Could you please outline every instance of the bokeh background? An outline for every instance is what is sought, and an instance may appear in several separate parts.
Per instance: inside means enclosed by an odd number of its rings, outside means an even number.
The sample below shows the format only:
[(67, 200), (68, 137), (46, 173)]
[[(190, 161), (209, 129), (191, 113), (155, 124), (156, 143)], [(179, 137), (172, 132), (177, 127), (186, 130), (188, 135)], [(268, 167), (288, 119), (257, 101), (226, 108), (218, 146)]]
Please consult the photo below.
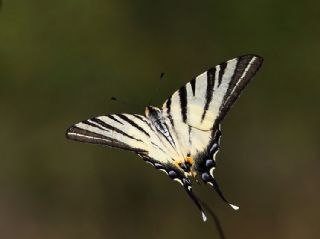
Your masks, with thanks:
[[(228, 239), (260, 238), (313, 239), (320, 238), (320, 147), (319, 127), (320, 119), (319, 95), (320, 85), (320, 24), (319, 1), (236, 0), (224, 1), (146, 1), (86, 0), (70, 1), (3, 0), (0, 16), (0, 238), (8, 239), (67, 238), (117, 239), (132, 238), (219, 238), (212, 221), (203, 223), (198, 212), (179, 184), (172, 182), (162, 173), (155, 170), (133, 154), (113, 149), (67, 141), (64, 132), (71, 124), (94, 116), (117, 112), (129, 112), (142, 113), (151, 98), (154, 105), (161, 105), (167, 96), (193, 77), (214, 65), (242, 54), (255, 53), (265, 57), (264, 65), (225, 120), (223, 127), (222, 149), (218, 155), (217, 178), (228, 199), (241, 207), (237, 213), (226, 207), (210, 188), (197, 186), (195, 190), (213, 207), (220, 218)], [(159, 91), (155, 91), (161, 71), (167, 73)], [(112, 95), (131, 104), (122, 104), (109, 101)]]

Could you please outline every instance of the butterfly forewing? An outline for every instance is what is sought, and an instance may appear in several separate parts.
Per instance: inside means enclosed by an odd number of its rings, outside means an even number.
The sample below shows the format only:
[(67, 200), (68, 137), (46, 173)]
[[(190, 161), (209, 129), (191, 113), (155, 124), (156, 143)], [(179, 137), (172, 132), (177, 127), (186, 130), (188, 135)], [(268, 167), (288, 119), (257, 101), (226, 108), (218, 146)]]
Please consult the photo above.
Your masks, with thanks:
[(169, 124), (173, 134), (175, 134), (182, 153), (185, 157), (190, 156), (195, 161), (194, 168), (195, 173), (206, 183), (210, 184), (224, 201), (237, 211), (238, 207), (228, 203), (221, 191), (214, 177), (213, 172), (216, 166), (215, 157), (220, 147), (221, 127), (221, 122), (242, 91), (255, 74), (260, 67), (263, 61), (261, 57), (254, 55), (245, 55), (230, 60), (216, 66), (201, 74), (182, 87), (166, 100), (162, 109), (163, 114)]
[(144, 116), (135, 114), (111, 114), (113, 115), (108, 115), (96, 117), (77, 123), (68, 129), (66, 134), (67, 138), (78, 141), (95, 144), (100, 144), (118, 148), (134, 152), (141, 156), (146, 156), (146, 159), (152, 159), (165, 164), (169, 164), (173, 162), (172, 158), (177, 158), (177, 152), (165, 141), (158, 135), (154, 127), (150, 122), (149, 119)]
[(163, 105), (163, 112), (167, 117), (172, 119), (173, 125), (176, 122), (184, 122), (190, 126), (204, 131), (213, 129), (218, 119), (221, 120), (239, 95), (242, 90), (250, 80), (259, 68), (262, 62), (262, 58), (254, 55), (245, 55), (228, 61), (216, 66), (201, 74), (174, 93)]
[(222, 120), (225, 116), (242, 91), (255, 74), (260, 67), (263, 61), (261, 57), (254, 55), (245, 55), (230, 60), (216, 66), (199, 75), (182, 87), (166, 100), (163, 106), (163, 114), (176, 137), (183, 155), (190, 155), (195, 161), (197, 173), (204, 176), (204, 178), (213, 177), (213, 170), (215, 167), (215, 157), (220, 147), (220, 141), (221, 133), (220, 129)]
[(148, 152), (148, 148), (150, 139), (150, 129), (148, 126), (148, 121), (142, 116), (137, 116), (126, 114), (114, 114), (112, 115), (100, 116), (83, 121), (76, 124), (68, 129), (66, 134), (68, 138), (73, 140), (90, 143), (107, 145), (112, 147), (116, 147), (138, 153), (144, 152)]

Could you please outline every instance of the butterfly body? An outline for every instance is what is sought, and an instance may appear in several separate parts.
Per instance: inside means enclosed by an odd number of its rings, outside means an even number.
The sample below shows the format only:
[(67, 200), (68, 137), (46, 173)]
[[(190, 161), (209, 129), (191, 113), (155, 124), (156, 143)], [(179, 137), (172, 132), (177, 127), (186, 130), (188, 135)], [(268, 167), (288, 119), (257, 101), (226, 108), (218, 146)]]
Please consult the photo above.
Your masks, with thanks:
[(216, 163), (215, 157), (220, 147), (221, 123), (227, 113), (242, 91), (260, 67), (263, 61), (261, 57), (254, 55), (245, 55), (230, 60), (216, 66), (201, 74), (183, 86), (167, 99), (161, 108), (150, 106), (146, 107), (144, 116), (136, 114), (114, 114), (96, 117), (78, 123), (67, 129), (67, 138), (78, 141), (105, 145), (131, 151), (137, 154), (157, 169), (163, 171), (172, 179), (180, 183), (193, 201), (201, 211), (204, 221), (205, 217), (201, 205), (192, 191), (190, 177), (198, 177), (206, 184), (212, 186), (222, 199), (237, 211), (238, 207), (228, 203), (221, 191), (215, 179), (214, 174)]

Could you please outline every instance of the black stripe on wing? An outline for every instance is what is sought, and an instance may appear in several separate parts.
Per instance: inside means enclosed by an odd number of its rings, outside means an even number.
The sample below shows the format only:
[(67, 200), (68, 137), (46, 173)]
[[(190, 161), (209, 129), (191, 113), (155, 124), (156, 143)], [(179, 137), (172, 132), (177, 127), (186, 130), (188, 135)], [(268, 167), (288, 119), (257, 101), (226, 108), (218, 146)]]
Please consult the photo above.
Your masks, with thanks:
[(195, 96), (195, 94), (196, 82), (195, 78), (190, 81), (190, 82), (192, 90), (193, 96)]
[(97, 128), (101, 130), (105, 130), (106, 129), (100, 126), (100, 125), (95, 123), (89, 119), (90, 120), (86, 120), (81, 123), (83, 123), (87, 125), (89, 125), (95, 128)]
[(225, 116), (242, 91), (245, 87), (250, 81), (262, 65), (263, 59), (262, 57), (255, 55), (246, 55), (240, 56), (237, 60), (236, 67), (234, 71), (226, 93), (224, 97), (223, 103), (220, 108), (220, 114), (217, 122), (221, 121)]
[[(142, 142), (142, 140), (136, 138), (115, 127), (111, 125), (110, 125), (102, 120), (97, 118), (94, 118), (90, 119), (91, 121), (96, 122), (99, 127), (102, 127), (108, 130), (113, 131), (129, 138), (134, 140)], [(84, 123), (87, 121), (82, 122)]]
[(136, 114), (131, 115), (137, 118), (136, 119), (140, 120), (142, 124), (143, 123), (146, 127), (148, 127), (149, 132), (152, 131), (154, 131), (150, 125), (150, 123), (146, 121), (146, 119), (140, 115)]
[(227, 66), (227, 62), (225, 62), (219, 65), (220, 70), (219, 68), (218, 81), (218, 87), (219, 87), (222, 81), (223, 76), (225, 72), (225, 70)]
[(118, 114), (117, 116), (128, 123), (129, 124), (137, 129), (147, 136), (150, 137), (149, 133), (148, 133), (142, 128), (132, 120), (127, 117), (127, 116), (122, 114)]
[(215, 75), (216, 69), (214, 68), (212, 68), (207, 71), (207, 85), (206, 94), (205, 98), (206, 100), (203, 113), (201, 119), (201, 123), (204, 119), (206, 114), (209, 107), (209, 105), (212, 99), (213, 95), (215, 80)]
[(184, 86), (179, 89), (179, 91), (180, 103), (182, 119), (184, 123), (186, 122), (187, 118), (187, 93), (186, 86)]
[(129, 128), (127, 129), (133, 128), (137, 129), (143, 137), (145, 133), (149, 138), (149, 134), (137, 124), (125, 116), (119, 117), (119, 115), (109, 115), (107, 116), (102, 116), (89, 119), (76, 124), (68, 129), (66, 133), (67, 138), (78, 141), (96, 144), (101, 144), (136, 152), (147, 152), (143, 149), (139, 149), (144, 145), (144, 142), (138, 133), (132, 135), (122, 129)]
[(170, 121), (172, 125), (173, 128), (174, 126), (174, 122), (172, 118), (171, 112), (172, 96), (171, 96), (167, 99), (166, 104), (167, 112), (166, 112)]
[(128, 145), (113, 138), (83, 129), (76, 126), (72, 126), (67, 130), (66, 135), (67, 138), (73, 140), (88, 143), (96, 144), (107, 145), (111, 147), (114, 147), (130, 151), (137, 153), (145, 153), (146, 151), (141, 149), (132, 147)]
[(123, 125), (123, 123), (112, 115), (108, 115), (109, 118)]

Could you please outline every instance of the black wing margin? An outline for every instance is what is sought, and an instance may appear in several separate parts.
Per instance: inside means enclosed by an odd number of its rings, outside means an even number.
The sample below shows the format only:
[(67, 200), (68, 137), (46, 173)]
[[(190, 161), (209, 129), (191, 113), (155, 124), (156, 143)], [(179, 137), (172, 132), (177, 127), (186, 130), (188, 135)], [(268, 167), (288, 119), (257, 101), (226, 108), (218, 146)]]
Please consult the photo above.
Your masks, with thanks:
[(254, 55), (243, 55), (220, 64), (206, 71), (199, 75), (182, 87), (166, 100), (163, 106), (164, 115), (169, 118), (173, 125), (183, 123), (200, 130), (207, 131), (211, 130), (220, 123), (236, 100), (239, 96), (241, 92), (250, 81), (261, 66), (263, 60), (260, 56)]
[(128, 114), (114, 114), (112, 115), (100, 116), (83, 121), (76, 124), (72, 126), (67, 130), (66, 135), (67, 138), (73, 140), (88, 143), (105, 145), (122, 149), (142, 154), (147, 152), (148, 148), (148, 143), (150, 140), (149, 134), (144, 128), (149, 128), (142, 124), (148, 124), (147, 121), (140, 120), (137, 116)]
[[(245, 55), (237, 58), (237, 63), (226, 93), (224, 97), (223, 103), (220, 107), (220, 113), (216, 121), (217, 125), (220, 121), (221, 122), (237, 99), (242, 91), (252, 79), (261, 66), (263, 62), (263, 58), (259, 56), (255, 55)], [(220, 66), (224, 64), (223, 62)]]

